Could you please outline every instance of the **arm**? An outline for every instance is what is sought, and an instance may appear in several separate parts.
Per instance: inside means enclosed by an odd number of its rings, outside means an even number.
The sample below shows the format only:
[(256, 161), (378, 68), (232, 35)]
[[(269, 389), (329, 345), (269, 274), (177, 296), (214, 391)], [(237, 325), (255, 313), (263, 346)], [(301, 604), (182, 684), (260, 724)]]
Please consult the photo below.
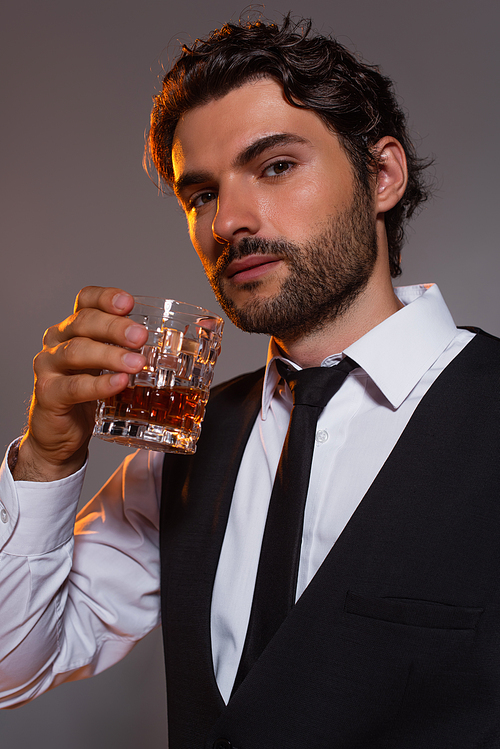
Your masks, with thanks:
[[(73, 315), (45, 333), (43, 351), (34, 359), (35, 384), (27, 433), (22, 440), (12, 475), (4, 464), (0, 488), (0, 613), (0, 687), (4, 706), (18, 704), (65, 679), (85, 677), (117, 660), (157, 622), (157, 497), (152, 488), (155, 482), (144, 469), (144, 457), (123, 465), (88, 509), (89, 517), (82, 523), (73, 556), (72, 525), (82, 479), (81, 472), (93, 426), (96, 399), (112, 395), (126, 387), (129, 373), (140, 371), (145, 358), (129, 350), (141, 346), (148, 332), (125, 317), (133, 305), (132, 297), (119, 289), (88, 287), (78, 295)], [(145, 482), (144, 493), (135, 491), (138, 475)], [(99, 374), (102, 369), (113, 370), (116, 374)], [(129, 612), (138, 611), (138, 620)]]
[(84, 472), (50, 483), (14, 482), (6, 466), (1, 467), (0, 496), (10, 515), (18, 513), (15, 529), (1, 544), (0, 559), (0, 708), (17, 706), (64, 681), (88, 677), (103, 670), (119, 660), (144, 636), (159, 623), (159, 577), (158, 524), (162, 455), (141, 451), (127, 459), (80, 515), (77, 521), (73, 554), (73, 521)]

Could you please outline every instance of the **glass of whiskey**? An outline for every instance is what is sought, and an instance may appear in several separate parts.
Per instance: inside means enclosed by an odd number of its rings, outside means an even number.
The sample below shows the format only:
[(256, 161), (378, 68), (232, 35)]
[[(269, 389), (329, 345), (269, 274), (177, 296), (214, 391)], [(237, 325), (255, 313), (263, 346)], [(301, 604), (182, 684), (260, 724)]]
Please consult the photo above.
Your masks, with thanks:
[(173, 300), (150, 297), (134, 296), (135, 304), (128, 317), (148, 329), (148, 340), (138, 351), (146, 357), (146, 364), (139, 373), (129, 376), (128, 386), (118, 394), (98, 403), (94, 435), (105, 440), (151, 450), (191, 454), (195, 452), (216, 363), (220, 351), (223, 326), (223, 319), (201, 307)]

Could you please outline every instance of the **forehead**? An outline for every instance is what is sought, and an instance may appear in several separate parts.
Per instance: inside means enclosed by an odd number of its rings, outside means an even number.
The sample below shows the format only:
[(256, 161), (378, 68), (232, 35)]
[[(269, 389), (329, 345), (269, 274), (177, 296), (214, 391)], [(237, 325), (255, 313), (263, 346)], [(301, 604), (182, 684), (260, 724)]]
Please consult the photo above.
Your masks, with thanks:
[(232, 162), (237, 155), (259, 138), (283, 132), (294, 134), (311, 142), (325, 142), (338, 144), (338, 139), (315, 112), (290, 105), (285, 99), (282, 87), (273, 79), (259, 79), (232, 90), (225, 96), (189, 110), (178, 122), (173, 139), (172, 156), (175, 179), (188, 168), (202, 168), (213, 169), (215, 165), (222, 168), (225, 162)]

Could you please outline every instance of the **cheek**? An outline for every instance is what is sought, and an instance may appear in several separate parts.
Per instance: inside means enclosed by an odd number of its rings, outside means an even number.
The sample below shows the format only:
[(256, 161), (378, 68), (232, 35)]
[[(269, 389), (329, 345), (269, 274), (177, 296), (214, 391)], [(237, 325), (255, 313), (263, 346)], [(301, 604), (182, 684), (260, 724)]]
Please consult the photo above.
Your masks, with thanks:
[(205, 269), (209, 268), (215, 263), (217, 258), (213, 246), (214, 242), (211, 227), (205, 227), (202, 222), (192, 221), (188, 221), (188, 229), (191, 242)]
[(198, 253), (199, 254), (198, 248), (199, 246), (197, 235), (196, 227), (193, 222), (191, 222), (188, 218), (188, 231), (191, 242), (193, 246)]
[(332, 196), (324, 184), (319, 185), (311, 180), (296, 189), (284, 191), (280, 194), (279, 201), (270, 201), (267, 210), (267, 214), (277, 233), (294, 241), (303, 241), (309, 238), (311, 230), (316, 226), (321, 224), (338, 209), (336, 196)]

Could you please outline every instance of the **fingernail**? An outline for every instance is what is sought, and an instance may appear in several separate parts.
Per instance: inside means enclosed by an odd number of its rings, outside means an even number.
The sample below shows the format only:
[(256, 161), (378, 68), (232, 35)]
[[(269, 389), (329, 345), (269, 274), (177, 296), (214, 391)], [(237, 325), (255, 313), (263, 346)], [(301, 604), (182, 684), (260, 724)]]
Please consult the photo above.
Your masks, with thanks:
[(114, 296), (112, 302), (114, 307), (118, 310), (122, 311), (128, 307), (129, 305), (130, 296), (124, 293), (120, 293)]
[(122, 376), (120, 373), (116, 373), (111, 376), (109, 381), (111, 386), (114, 387), (122, 384)]
[(132, 352), (130, 352), (123, 355), (122, 360), (126, 366), (135, 369), (143, 366), (144, 361), (143, 357), (139, 355)]
[(139, 342), (143, 341), (144, 335), (143, 331), (143, 327), (138, 325), (133, 325), (126, 328), (125, 335), (128, 341), (134, 344), (138, 344)]

